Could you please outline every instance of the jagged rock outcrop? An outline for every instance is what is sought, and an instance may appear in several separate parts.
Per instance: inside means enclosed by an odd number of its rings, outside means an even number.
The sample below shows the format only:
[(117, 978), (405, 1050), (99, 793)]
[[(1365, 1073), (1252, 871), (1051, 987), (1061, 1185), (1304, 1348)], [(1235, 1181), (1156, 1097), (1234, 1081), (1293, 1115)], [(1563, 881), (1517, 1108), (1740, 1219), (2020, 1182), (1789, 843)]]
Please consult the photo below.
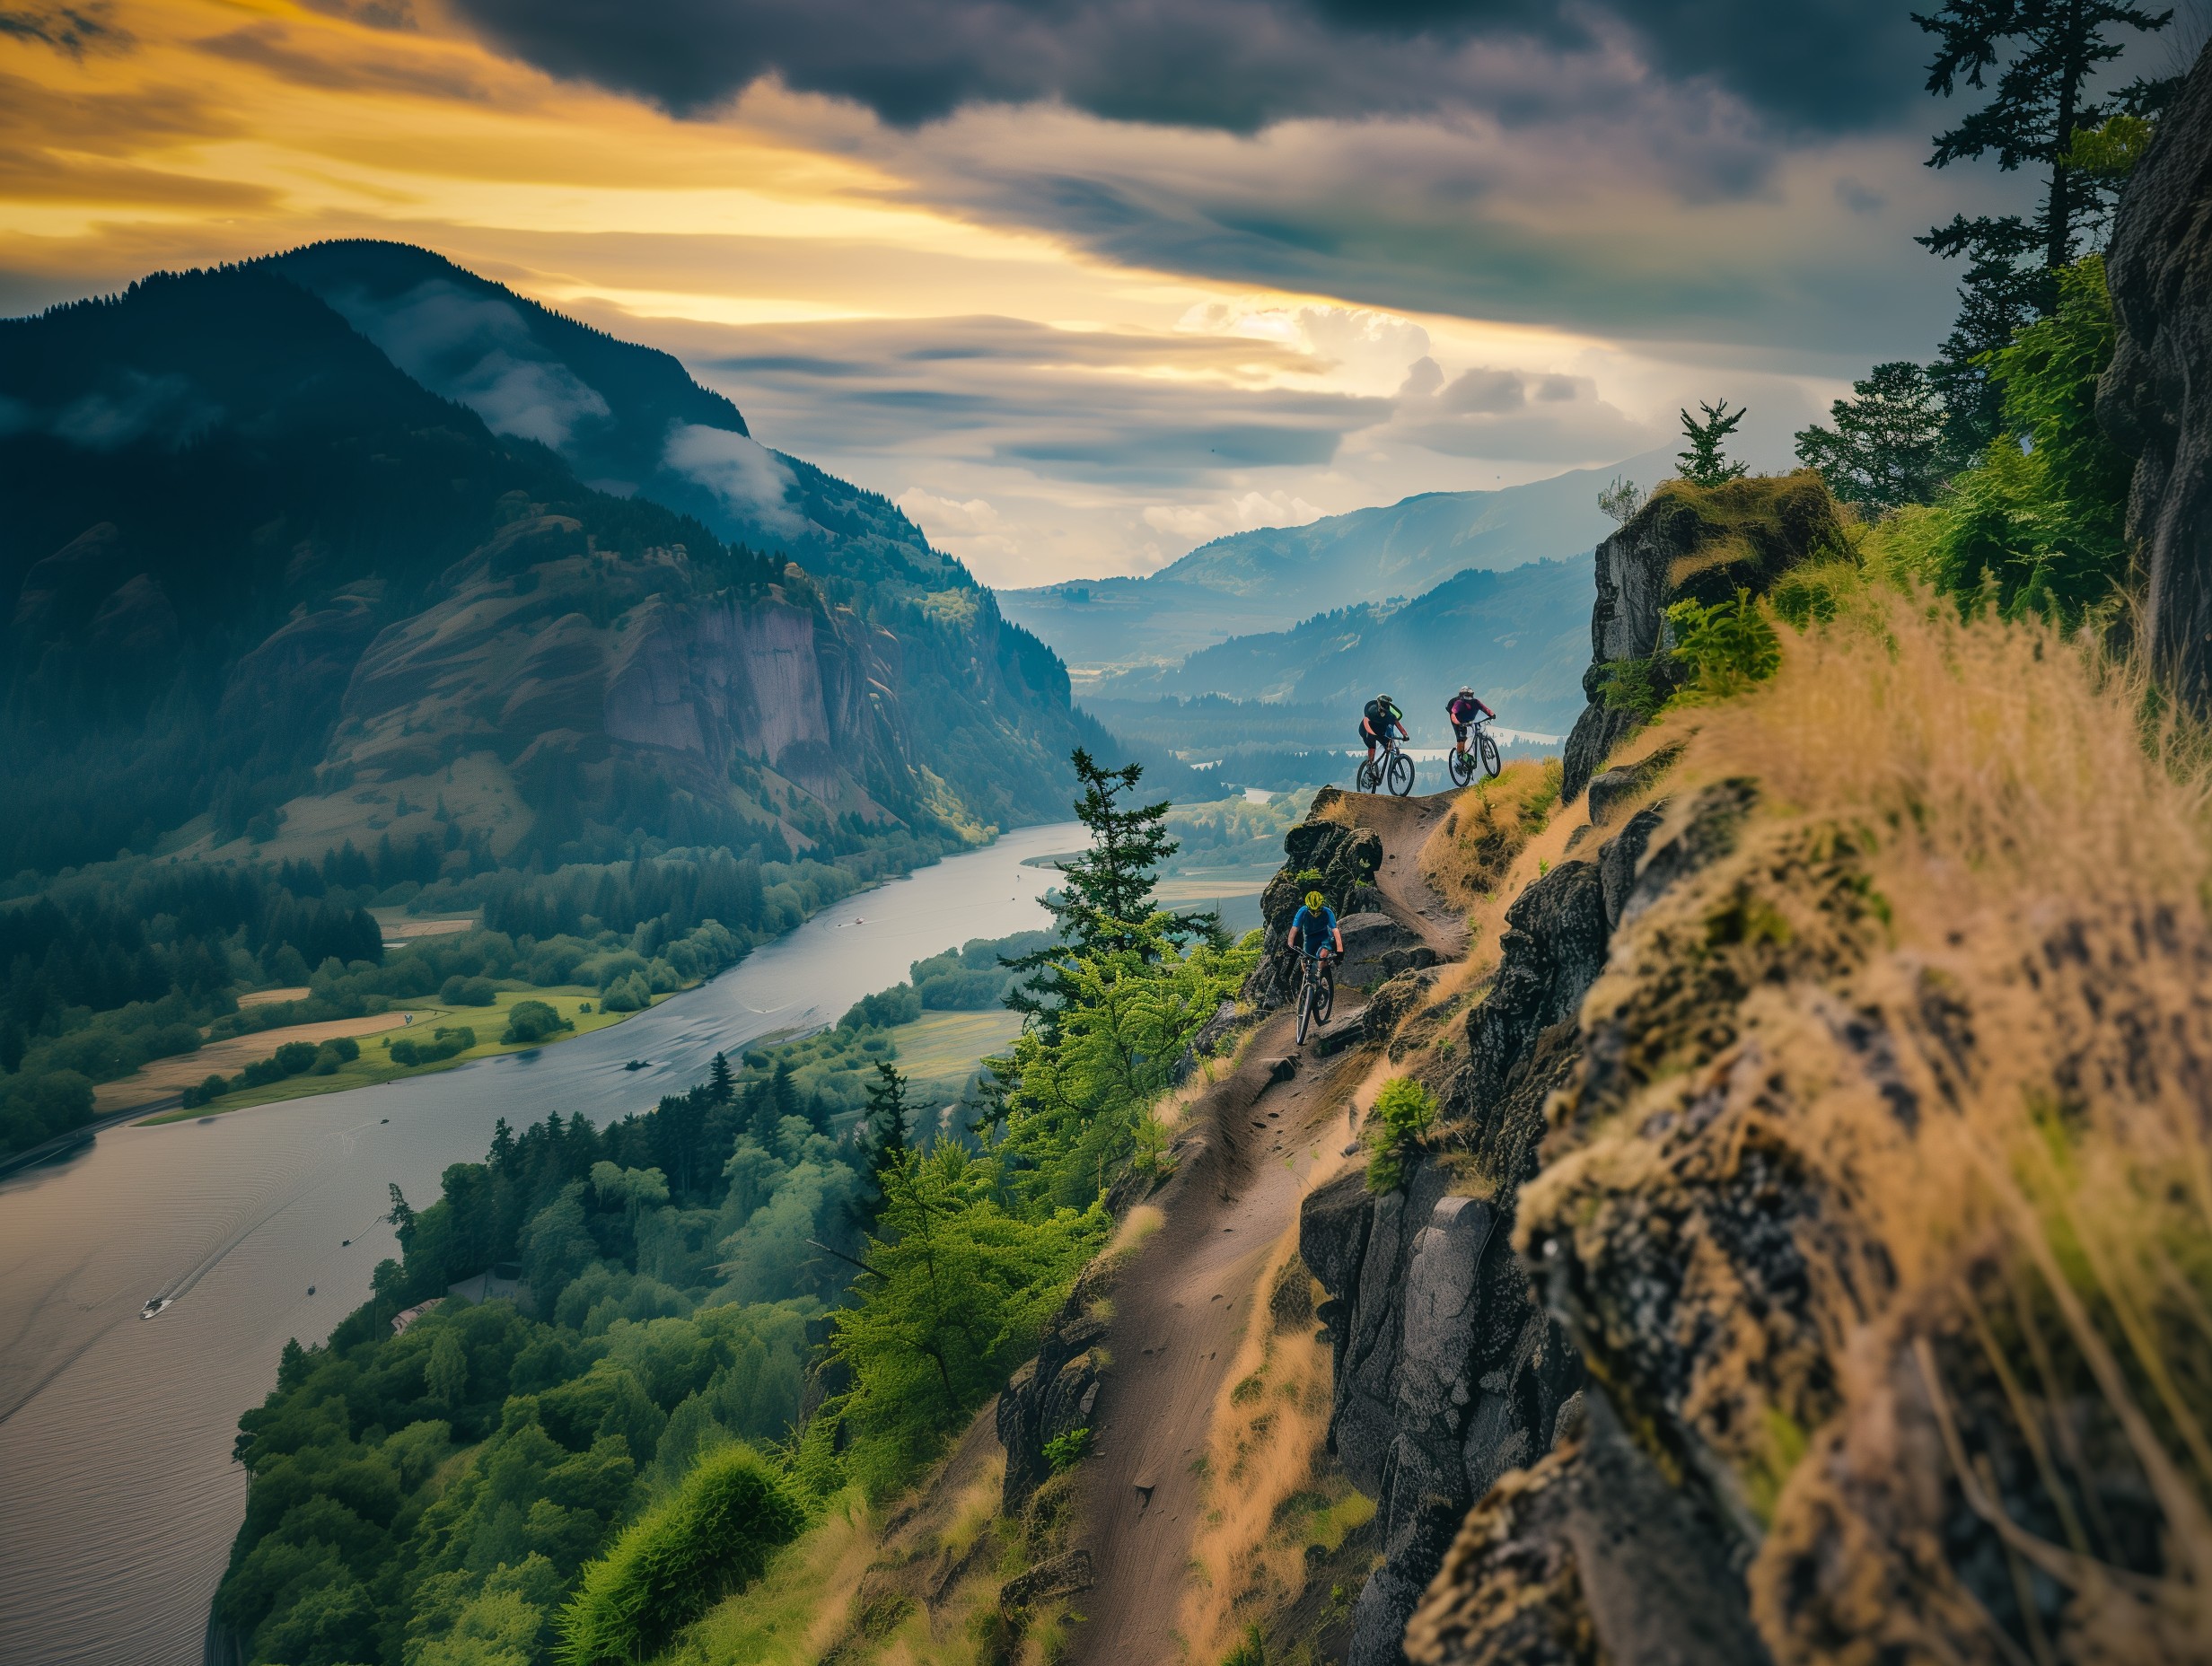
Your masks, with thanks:
[(1347, 960), (1351, 958), (1353, 920), (1378, 915), (1388, 931), (1365, 921), (1363, 944), (1373, 951), (1363, 965), (1368, 981), (1378, 981), (1410, 966), (1410, 959), (1385, 969), (1382, 958), (1393, 950), (1410, 950), (1417, 941), (1381, 913), (1382, 896), (1371, 882), (1382, 860), (1382, 842), (1375, 833), (1322, 818), (1345, 794), (1330, 786), (1317, 793), (1305, 820), (1285, 835), (1286, 864), (1262, 892), (1263, 948), (1260, 964), (1248, 978), (1242, 995), (1257, 1011), (1265, 1012), (1288, 1000), (1297, 986), (1297, 961), (1286, 945), (1288, 927), (1308, 890), (1321, 890), (1346, 929)]
[(1689, 600), (1709, 605), (1727, 600), (1741, 587), (1760, 595), (1794, 566), (1847, 548), (1834, 503), (1819, 474), (1809, 470), (1786, 476), (1750, 478), (1702, 488), (1675, 479), (1661, 486), (1640, 512), (1597, 547), (1595, 565), (1596, 599), (1592, 616), (1593, 661), (1583, 680), (1587, 706), (1565, 743), (1562, 802), (1571, 802), (1640, 719), (1633, 711), (1607, 706), (1606, 688), (1623, 664), (1640, 663), (1661, 695), (1679, 679), (1679, 671), (1666, 659), (1665, 611), (1675, 601)]
[(1463, 1022), (1465, 1060), (1448, 1086), (1432, 1153), (1413, 1165), (1404, 1188), (1373, 1196), (1360, 1171), (1317, 1189), (1301, 1212), (1300, 1254), (1330, 1296), (1320, 1315), (1330, 1327), (1335, 1363), (1330, 1445), (1353, 1484), (1376, 1497), (1386, 1560), (1356, 1600), (1350, 1660), (1356, 1666), (1390, 1666), (1400, 1658), (1400, 1637), (1468, 1509), (1506, 1472), (1535, 1462), (1552, 1447), (1560, 1411), (1584, 1387), (1581, 1356), (1536, 1299), (1510, 1236), (1517, 1185), (1533, 1171), (1547, 1097), (1567, 1081), (1581, 1054), (1576, 1013), (1604, 964), (1611, 933), (1632, 899), (1637, 864), (1660, 817), (1646, 810), (1599, 847), (1595, 861), (1566, 861), (1536, 881), (1509, 911), (1496, 978)]
[(2130, 180), (2117, 217), (2105, 267), (2118, 329), (2114, 355), (2100, 384), (2097, 415), (2114, 442), (2137, 457), (2127, 523), (2143, 597), (2142, 627), (2153, 662), (2189, 704), (2200, 710), (2212, 706), (2212, 390), (2204, 373), (2212, 361), (2212, 220), (2204, 210), (2212, 191), (2212, 52), (2200, 57), (2181, 93), (2160, 120), (2156, 139)]
[(1099, 1389), (1102, 1361), (1097, 1350), (1109, 1328), (1094, 1311), (1104, 1274), (1081, 1279), (1044, 1333), (1035, 1357), (1017, 1369), (997, 1399), (996, 1428), (1005, 1454), (1002, 1513), (1015, 1520), (1034, 1494), (1054, 1473), (1047, 1450), (1049, 1442), (1089, 1427)]
[(1725, 1553), (1727, 1540), (1624, 1434), (1607, 1401), (1594, 1396), (1563, 1407), (1561, 1438), (1552, 1452), (1523, 1471), (1507, 1477), (1468, 1515), (1445, 1557), (1439, 1577), (1408, 1627), (1404, 1653), (1417, 1666), (1763, 1666), (1768, 1657), (1742, 1605), (1741, 1582)]

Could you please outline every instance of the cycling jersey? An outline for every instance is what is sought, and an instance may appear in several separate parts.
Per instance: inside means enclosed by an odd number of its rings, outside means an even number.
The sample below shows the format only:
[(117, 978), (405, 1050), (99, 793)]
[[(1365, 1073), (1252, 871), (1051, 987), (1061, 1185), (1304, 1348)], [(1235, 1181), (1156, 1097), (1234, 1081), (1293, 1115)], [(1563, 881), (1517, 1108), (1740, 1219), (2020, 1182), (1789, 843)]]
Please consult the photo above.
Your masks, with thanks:
[(1317, 913), (1302, 904), (1291, 922), (1289, 933), (1292, 943), (1307, 952), (1316, 952), (1332, 943), (1337, 928), (1337, 918), (1332, 910), (1325, 906)]
[(1488, 717), (1496, 715), (1478, 698), (1471, 697), (1455, 697), (1447, 703), (1447, 715), (1455, 725), (1462, 725), (1471, 723), (1478, 715)]
[(1361, 727), (1362, 739), (1387, 740), (1395, 730), (1402, 732), (1402, 713), (1394, 704), (1372, 699), (1365, 706)]

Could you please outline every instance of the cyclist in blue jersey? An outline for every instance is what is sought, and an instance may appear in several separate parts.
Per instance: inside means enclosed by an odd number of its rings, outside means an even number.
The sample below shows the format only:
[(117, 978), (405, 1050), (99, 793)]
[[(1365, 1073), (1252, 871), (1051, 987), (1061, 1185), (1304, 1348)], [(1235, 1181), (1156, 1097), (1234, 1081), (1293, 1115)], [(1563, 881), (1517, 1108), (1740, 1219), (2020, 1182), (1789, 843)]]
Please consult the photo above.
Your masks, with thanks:
[(1303, 905), (1293, 917), (1289, 929), (1289, 940), (1292, 947), (1302, 955), (1327, 956), (1331, 949), (1340, 957), (1343, 952), (1341, 934), (1335, 913), (1328, 906), (1321, 891), (1312, 890), (1307, 893)]

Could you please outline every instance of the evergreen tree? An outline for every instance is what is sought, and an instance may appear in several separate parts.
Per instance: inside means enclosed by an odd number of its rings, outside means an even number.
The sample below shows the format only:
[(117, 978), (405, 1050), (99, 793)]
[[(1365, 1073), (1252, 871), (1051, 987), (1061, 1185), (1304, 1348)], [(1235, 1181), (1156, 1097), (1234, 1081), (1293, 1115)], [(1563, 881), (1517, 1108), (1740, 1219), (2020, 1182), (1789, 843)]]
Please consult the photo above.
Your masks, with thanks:
[(2075, 138), (2119, 113), (2156, 108), (2167, 85), (2140, 82), (2107, 98), (2092, 96), (2096, 75), (2124, 49), (2111, 36), (2120, 27), (2150, 33), (2164, 28), (2173, 16), (2119, 0), (1945, 0), (1933, 14), (1915, 14), (1915, 21), (1939, 43), (1926, 82), (1929, 92), (1950, 98), (1963, 85), (1989, 94), (1986, 102), (1934, 140), (1931, 167), (1994, 155), (2001, 171), (2033, 168), (2045, 175), (2040, 205), (2033, 215), (1957, 216), (1918, 241), (1944, 259), (1967, 259), (1957, 324), (1944, 345), (1936, 376), (1967, 444), (1979, 451), (1998, 430), (2001, 398), (1989, 385), (1981, 355), (2003, 348), (2030, 319), (2049, 314), (2056, 302), (2055, 274), (2076, 259), (2081, 241), (2107, 217), (2116, 185), (2094, 169), (2076, 165)]
[(871, 1227), (883, 1206), (889, 1179), (905, 1160), (908, 1153), (907, 1127), (909, 1110), (907, 1100), (907, 1079), (889, 1063), (879, 1060), (874, 1066), (878, 1079), (869, 1087), (860, 1138), (866, 1158), (871, 1199), (864, 1213), (864, 1223)]
[(724, 1053), (716, 1052), (712, 1062), (709, 1089), (712, 1100), (715, 1105), (726, 1105), (732, 1102), (735, 1093), (735, 1083), (733, 1074)]
[[(1061, 866), (1066, 888), (1042, 899), (1056, 919), (1060, 943), (1001, 963), (1040, 977), (1011, 986), (1005, 1004), (1052, 1025), (1067, 987), (1067, 961), (1143, 946), (1153, 939), (1145, 924), (1154, 912), (1153, 890), (1159, 866), (1180, 847), (1164, 831), (1169, 801), (1129, 806), (1124, 802), (1141, 779), (1142, 766), (1132, 763), (1117, 769), (1102, 768), (1084, 749), (1070, 754), (1083, 792), (1073, 807), (1092, 837), (1092, 847)], [(1209, 916), (1195, 916), (1175, 919), (1166, 934), (1172, 940), (1207, 934)]]
[(1694, 419), (1685, 408), (1680, 413), (1689, 448), (1678, 454), (1681, 478), (1694, 486), (1713, 487), (1745, 477), (1747, 465), (1726, 459), (1724, 447), (1728, 436), (1733, 434), (1747, 412), (1742, 408), (1729, 413), (1725, 398), (1716, 405), (1699, 402), (1706, 420)]
[(1797, 456), (1807, 465), (1821, 470), (1836, 496), (1872, 510), (1889, 510), (1909, 504), (1931, 502), (1944, 481), (1972, 460), (1955, 442), (1941, 393), (1927, 370), (1909, 360), (1876, 364), (1869, 377), (1853, 383), (1853, 398), (1831, 403), (1832, 430), (1813, 425), (1795, 434)]
[(511, 1174), (514, 1170), (517, 1150), (514, 1136), (503, 1116), (496, 1121), (495, 1134), (488, 1151), (488, 1162), (503, 1174)]

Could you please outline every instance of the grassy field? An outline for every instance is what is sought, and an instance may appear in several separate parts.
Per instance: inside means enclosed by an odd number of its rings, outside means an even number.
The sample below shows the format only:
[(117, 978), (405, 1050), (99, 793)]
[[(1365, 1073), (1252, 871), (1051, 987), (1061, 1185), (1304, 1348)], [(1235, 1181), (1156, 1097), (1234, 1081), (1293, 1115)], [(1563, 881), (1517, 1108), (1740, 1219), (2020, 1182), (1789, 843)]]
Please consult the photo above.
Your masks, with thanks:
[[(602, 1012), (595, 991), (575, 986), (566, 989), (505, 989), (498, 992), (496, 1004), (488, 1007), (450, 1007), (433, 1002), (413, 1003), (388, 1016), (396, 1022), (399, 1011), (414, 1013), (413, 1024), (391, 1028), (363, 1039), (361, 1057), (328, 1075), (298, 1075), (226, 1095), (198, 1107), (175, 1109), (146, 1118), (141, 1126), (154, 1126), (292, 1099), (365, 1086), (450, 1068), (475, 1059), (528, 1050), (526, 1045), (500, 1043), (509, 1011), (518, 1000), (537, 999), (552, 1006), (575, 1028), (538, 1046), (547, 1046), (623, 1022), (630, 1013)], [(475, 1047), (450, 1059), (410, 1067), (391, 1062), (387, 1052), (390, 1042), (403, 1036), (428, 1042), (438, 1026), (469, 1026), (479, 1038)], [(267, 1057), (286, 1040), (303, 1038), (306, 1029), (267, 1030), (250, 1038), (253, 1057)]]
[(890, 1030), (889, 1037), (897, 1050), (897, 1065), (908, 1077), (918, 1081), (945, 1079), (967, 1074), (987, 1056), (1005, 1050), (1021, 1029), (1021, 1015), (996, 1008), (979, 1012), (938, 1012)]

